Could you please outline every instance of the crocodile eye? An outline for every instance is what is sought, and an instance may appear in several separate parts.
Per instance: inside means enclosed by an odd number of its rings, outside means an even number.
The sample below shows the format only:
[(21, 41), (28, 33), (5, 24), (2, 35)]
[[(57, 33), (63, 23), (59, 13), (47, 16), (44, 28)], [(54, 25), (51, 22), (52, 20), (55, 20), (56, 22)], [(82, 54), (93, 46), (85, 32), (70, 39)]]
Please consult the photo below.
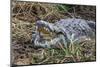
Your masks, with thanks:
[(32, 34), (35, 34), (37, 32), (33, 31)]

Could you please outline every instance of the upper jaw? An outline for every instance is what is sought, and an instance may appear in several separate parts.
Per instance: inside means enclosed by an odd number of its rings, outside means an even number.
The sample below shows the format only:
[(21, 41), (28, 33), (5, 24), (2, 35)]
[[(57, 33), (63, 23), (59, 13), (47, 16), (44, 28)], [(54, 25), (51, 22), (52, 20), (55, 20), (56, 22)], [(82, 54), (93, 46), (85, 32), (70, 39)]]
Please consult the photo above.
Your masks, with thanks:
[(54, 25), (51, 23), (41, 20), (40, 20), (36, 22), (36, 26), (39, 28), (42, 28), (43, 27), (47, 30), (51, 32), (55, 31), (54, 30)]
[(41, 28), (45, 28), (43, 29), (46, 30), (47, 33), (47, 31), (51, 34), (49, 35), (53, 35), (59, 33), (66, 34), (64, 33), (65, 31), (63, 28), (63, 27), (56, 26), (56, 25), (42, 20), (40, 20), (36, 22), (36, 26), (41, 29)]

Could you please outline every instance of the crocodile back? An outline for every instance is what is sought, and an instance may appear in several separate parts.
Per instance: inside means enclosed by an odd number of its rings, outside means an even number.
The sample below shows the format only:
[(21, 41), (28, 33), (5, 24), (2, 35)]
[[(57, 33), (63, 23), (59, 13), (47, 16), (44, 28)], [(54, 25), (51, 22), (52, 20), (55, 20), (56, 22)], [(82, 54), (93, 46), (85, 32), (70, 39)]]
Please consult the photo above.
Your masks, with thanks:
[(90, 37), (90, 38), (94, 36), (95, 34), (95, 22), (91, 21), (89, 21), (81, 19), (74, 19), (76, 18), (70, 19), (71, 18), (67, 19), (62, 19), (59, 21), (55, 23), (55, 25), (60, 26), (60, 27), (65, 29), (66, 30), (62, 30), (66, 33), (67, 38), (69, 38), (70, 40), (71, 36), (75, 35), (74, 36), (75, 40), (76, 38), (85, 37)]

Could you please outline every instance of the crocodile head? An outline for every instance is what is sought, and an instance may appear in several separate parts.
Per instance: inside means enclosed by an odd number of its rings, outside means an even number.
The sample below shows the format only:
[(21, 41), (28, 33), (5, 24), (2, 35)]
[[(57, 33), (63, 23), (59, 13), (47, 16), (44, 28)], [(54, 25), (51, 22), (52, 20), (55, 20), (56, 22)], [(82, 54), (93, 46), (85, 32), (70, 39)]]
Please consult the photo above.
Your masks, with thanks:
[[(65, 38), (63, 34), (65, 33), (61, 30), (64, 30), (62, 29), (58, 26), (52, 23), (47, 22), (42, 20), (38, 20), (40, 21), (37, 21), (35, 25), (36, 27), (35, 31), (36, 29), (35, 33), (34, 31), (32, 36), (34, 45), (35, 46), (39, 47), (37, 46), (42, 47), (47, 47), (48, 48), (53, 47), (57, 47), (58, 43), (61, 43), (63, 41), (64, 44), (65, 42)], [(56, 44), (55, 46), (53, 45)]]

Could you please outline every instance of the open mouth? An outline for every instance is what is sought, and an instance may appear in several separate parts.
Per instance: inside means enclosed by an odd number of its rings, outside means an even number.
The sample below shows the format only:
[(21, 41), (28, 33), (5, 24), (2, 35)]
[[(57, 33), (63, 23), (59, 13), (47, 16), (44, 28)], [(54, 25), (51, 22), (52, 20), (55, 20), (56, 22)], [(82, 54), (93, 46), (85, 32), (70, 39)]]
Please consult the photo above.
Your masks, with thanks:
[(53, 39), (56, 34), (50, 31), (48, 28), (44, 27), (40, 27), (36, 30), (39, 32), (40, 32), (40, 34), (43, 38), (44, 39), (49, 40)]

